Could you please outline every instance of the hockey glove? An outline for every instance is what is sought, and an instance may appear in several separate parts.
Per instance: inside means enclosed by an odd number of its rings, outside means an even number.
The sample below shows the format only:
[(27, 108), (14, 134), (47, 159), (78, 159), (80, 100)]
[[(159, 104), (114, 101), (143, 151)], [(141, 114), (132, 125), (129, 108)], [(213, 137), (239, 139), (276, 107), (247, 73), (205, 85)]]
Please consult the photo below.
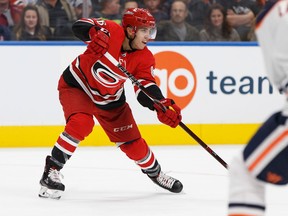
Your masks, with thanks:
[[(160, 104), (155, 104), (153, 105), (157, 112), (157, 116), (160, 122), (169, 126), (173, 128), (177, 127), (180, 122), (182, 118), (181, 114), (181, 110), (175, 103), (172, 99), (166, 99), (168, 98), (160, 100)], [(172, 109), (168, 108), (171, 107)]]
[(89, 43), (87, 48), (94, 54), (99, 58), (101, 58), (107, 51), (109, 47), (109, 43), (110, 35), (109, 31), (106, 29), (95, 26), (97, 27), (92, 27), (89, 32), (89, 35), (91, 39), (90, 43)]

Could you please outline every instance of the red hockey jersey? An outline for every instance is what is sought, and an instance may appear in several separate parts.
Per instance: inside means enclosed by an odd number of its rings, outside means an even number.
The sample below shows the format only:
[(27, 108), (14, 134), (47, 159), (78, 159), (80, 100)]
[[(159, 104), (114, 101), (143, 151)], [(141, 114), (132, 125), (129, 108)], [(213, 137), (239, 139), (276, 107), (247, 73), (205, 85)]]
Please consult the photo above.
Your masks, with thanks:
[[(65, 81), (70, 85), (80, 88), (84, 91), (97, 106), (103, 109), (108, 109), (119, 106), (125, 102), (124, 83), (128, 78), (104, 56), (99, 59), (87, 49), (85, 52), (77, 57), (64, 72), (63, 76)], [(148, 87), (152, 85), (156, 85), (153, 75), (153, 70), (155, 66), (155, 60), (153, 55), (146, 46), (143, 50), (139, 50), (128, 52), (121, 50), (125, 35), (123, 28), (118, 24), (112, 21), (97, 19), (88, 19), (84, 18), (75, 22), (73, 29), (75, 35), (86, 43), (90, 43), (89, 31), (91, 27), (98, 26), (107, 29), (110, 33), (109, 47), (108, 51), (123, 66), (141, 82), (144, 87)], [(134, 85), (134, 89), (137, 95), (138, 93), (138, 87)]]

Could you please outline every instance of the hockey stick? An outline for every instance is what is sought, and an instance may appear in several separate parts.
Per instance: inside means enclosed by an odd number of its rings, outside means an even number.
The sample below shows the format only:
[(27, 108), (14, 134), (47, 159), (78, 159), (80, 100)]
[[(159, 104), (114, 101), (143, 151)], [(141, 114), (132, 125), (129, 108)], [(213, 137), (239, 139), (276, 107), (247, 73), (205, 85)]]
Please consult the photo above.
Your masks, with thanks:
[[(161, 108), (164, 111), (164, 113), (167, 108), (158, 100), (154, 98), (149, 94), (144, 86), (128, 71), (109, 53), (107, 51), (104, 56), (114, 65), (122, 71), (132, 82), (132, 84), (133, 84), (137, 85), (142, 92), (155, 104)], [(186, 132), (196, 141), (211, 155), (220, 163), (227, 169), (228, 169), (228, 166), (226, 162), (220, 157), (206, 144), (193, 132), (181, 121), (179, 124), (180, 127)]]

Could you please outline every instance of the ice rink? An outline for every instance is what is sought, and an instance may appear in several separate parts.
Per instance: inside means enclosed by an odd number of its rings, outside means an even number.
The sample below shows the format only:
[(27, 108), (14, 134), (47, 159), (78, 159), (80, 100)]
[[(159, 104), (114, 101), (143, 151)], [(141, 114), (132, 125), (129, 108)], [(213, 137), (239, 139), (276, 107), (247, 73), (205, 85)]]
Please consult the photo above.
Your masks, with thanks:
[[(66, 216), (196, 216), (225, 216), (227, 211), (227, 197), (228, 185), (227, 170), (207, 152), (200, 146), (173, 146), (161, 147), (155, 146), (151, 147), (162, 166), (163, 171), (182, 181), (184, 188), (181, 194), (173, 194), (160, 188), (144, 175), (135, 164), (131, 161), (116, 147), (84, 147), (80, 146), (62, 171), (64, 178), (63, 182), (67, 189), (60, 200), (42, 199), (38, 197), (39, 181), (43, 171), (45, 156), (50, 153), (51, 148), (0, 149), (0, 216), (49, 216), (53, 215)], [(286, 186), (279, 187), (269, 186), (267, 192), (267, 216), (288, 216), (288, 192)], [(231, 158), (243, 147), (238, 145), (221, 146), (217, 145), (209, 145), (217, 154), (229, 164)]]

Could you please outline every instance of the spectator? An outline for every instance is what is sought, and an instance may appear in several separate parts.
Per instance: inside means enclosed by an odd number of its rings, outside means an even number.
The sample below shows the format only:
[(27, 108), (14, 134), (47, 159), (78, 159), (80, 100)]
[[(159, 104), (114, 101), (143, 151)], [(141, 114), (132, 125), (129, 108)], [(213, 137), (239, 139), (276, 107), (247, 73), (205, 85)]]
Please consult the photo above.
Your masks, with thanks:
[(31, 5), (35, 5), (37, 2), (37, 0), (21, 0), (23, 1), (25, 6), (29, 5), (27, 4)]
[(188, 23), (198, 29), (199, 31), (203, 29), (207, 13), (208, 13), (209, 8), (212, 4), (207, 0), (188, 0), (188, 8), (189, 14), (186, 20)]
[(91, 0), (76, 0), (71, 4), (73, 4), (75, 12), (77, 19), (84, 18), (92, 17), (91, 16), (93, 11), (92, 4)]
[(12, 39), (19, 40), (38, 40), (42, 41), (51, 39), (51, 35), (52, 35), (50, 30), (48, 26), (43, 26), (40, 24), (40, 20), (39, 18), (40, 16), (36, 6), (32, 5), (27, 5), (23, 10), (20, 22), (15, 26), (14, 31), (14, 38)]
[(130, 8), (138, 8), (139, 6), (138, 1), (134, 0), (126, 0), (124, 4), (123, 5), (123, 11), (125, 11)]
[(169, 15), (163, 10), (160, 9), (161, 4), (161, 0), (143, 0), (144, 6), (145, 8), (149, 10), (149, 11), (153, 16), (156, 20), (156, 23), (163, 20), (167, 20), (169, 19)]
[(224, 10), (227, 10), (229, 5), (228, 6), (228, 1), (231, 1), (229, 0), (214, 0), (214, 3), (217, 3), (221, 5), (226, 9)]
[(9, 28), (5, 26), (1, 25), (0, 26), (0, 41), (4, 41), (11, 40), (11, 32)]
[(101, 11), (95, 11), (95, 12), (94, 16), (98, 18), (107, 19), (111, 20), (119, 24), (121, 23), (121, 18), (120, 5), (120, 1), (118, 0), (102, 0), (101, 3)]
[(259, 13), (258, 11), (256, 18), (253, 20), (250, 31), (249, 32), (247, 35), (248, 42), (249, 41), (257, 41), (257, 37), (255, 33), (255, 29), (256, 25), (255, 27), (256, 20), (258, 15), (264, 7), (266, 3), (266, 0), (256, 0), (257, 9), (259, 9)]
[(199, 41), (199, 31), (195, 28), (187, 23), (185, 20), (187, 18), (188, 14), (188, 10), (187, 5), (184, 0), (176, 0), (172, 3), (170, 13), (170, 20), (165, 20), (158, 23), (158, 28), (157, 26), (158, 31), (157, 35), (156, 40), (169, 41)]
[(206, 19), (205, 27), (204, 29), (200, 31), (200, 40), (203, 41), (241, 41), (240, 37), (235, 29), (230, 26), (226, 19), (227, 14), (226, 13), (225, 9), (219, 4), (215, 4), (210, 7)]
[(19, 23), (21, 16), (22, 11), (24, 6), (24, 3), (20, 0), (0, 0), (0, 40), (10, 40), (11, 38), (11, 30), (14, 26), (15, 25)]
[(165, 12), (168, 16), (170, 19), (169, 12), (170, 14), (171, 5), (174, 0), (160, 0), (161, 2), (160, 6), (159, 6), (161, 10)]
[(228, 21), (231, 26), (236, 29), (242, 41), (248, 41), (248, 34), (251, 30), (251, 27), (255, 18), (259, 11), (259, 8), (255, 1), (251, 0), (228, 0), (227, 19)]
[(142, 8), (144, 4), (143, 5), (143, 0), (120, 0), (120, 5), (122, 5), (122, 6), (127, 2), (132, 2), (130, 1), (134, 2), (133, 1), (137, 2), (138, 6), (138, 8)]
[(93, 12), (94, 14), (94, 11), (100, 11), (101, 9), (101, 8), (100, 4), (101, 0), (91, 0)]
[(122, 11), (122, 15), (124, 15), (124, 14), (127, 9), (134, 8), (138, 8), (139, 6), (138, 1), (134, 0), (128, 0), (123, 3)]
[(53, 35), (54, 40), (74, 40), (75, 38), (73, 35), (71, 28), (72, 24), (76, 21), (76, 17), (75, 12), (73, 6), (69, 4), (67, 0), (39, 0), (36, 5), (38, 9), (40, 15), (41, 25), (47, 26), (50, 28)]
[(255, 33), (255, 29), (256, 25), (255, 27), (256, 19), (257, 18), (255, 18), (252, 23), (250, 30), (247, 34), (247, 41), (257, 41), (257, 37)]

